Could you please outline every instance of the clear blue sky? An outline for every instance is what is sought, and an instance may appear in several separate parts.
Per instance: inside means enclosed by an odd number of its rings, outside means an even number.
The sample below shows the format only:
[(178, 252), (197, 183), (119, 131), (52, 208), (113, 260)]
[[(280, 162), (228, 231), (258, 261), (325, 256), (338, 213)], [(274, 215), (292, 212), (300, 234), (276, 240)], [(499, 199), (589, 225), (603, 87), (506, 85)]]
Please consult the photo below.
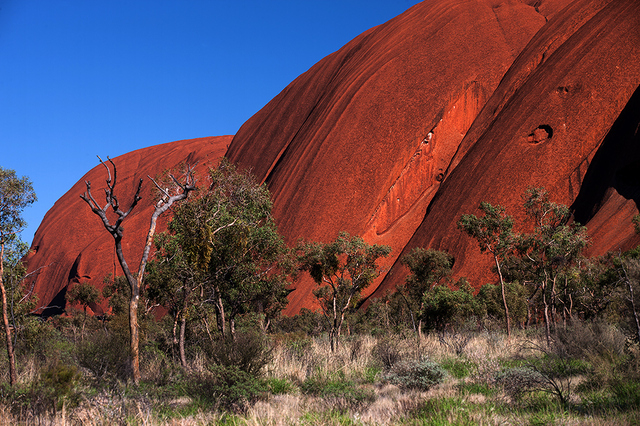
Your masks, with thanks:
[(44, 215), (66, 191), (97, 163), (97, 155), (114, 157), (139, 148), (181, 139), (234, 134), (244, 122), (302, 73), (361, 33), (398, 15), (419, 1), (412, 0), (260, 0), (0, 0), (0, 165), (32, 179), (39, 201), (23, 212), (28, 225), (21, 238), (30, 243)]

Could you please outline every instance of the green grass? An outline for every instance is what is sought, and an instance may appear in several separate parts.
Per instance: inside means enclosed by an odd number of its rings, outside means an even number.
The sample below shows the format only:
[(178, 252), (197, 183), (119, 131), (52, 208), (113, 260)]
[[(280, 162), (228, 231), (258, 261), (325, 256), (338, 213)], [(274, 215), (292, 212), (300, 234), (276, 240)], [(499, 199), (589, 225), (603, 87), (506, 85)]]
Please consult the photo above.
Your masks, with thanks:
[(469, 376), (477, 371), (477, 365), (473, 362), (469, 360), (462, 357), (458, 358), (448, 357), (441, 361), (440, 360), (440, 364), (444, 369), (448, 371), (451, 376), (457, 379), (461, 379)]

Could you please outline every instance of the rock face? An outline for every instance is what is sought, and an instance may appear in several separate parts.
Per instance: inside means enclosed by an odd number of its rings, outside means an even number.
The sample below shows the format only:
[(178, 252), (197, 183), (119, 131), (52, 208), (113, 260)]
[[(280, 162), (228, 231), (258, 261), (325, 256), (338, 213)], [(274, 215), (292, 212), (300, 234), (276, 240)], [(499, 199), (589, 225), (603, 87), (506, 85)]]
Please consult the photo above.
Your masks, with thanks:
[[(100, 220), (79, 197), (86, 189), (84, 181), (92, 182), (92, 193), (101, 206), (105, 202), (101, 188), (105, 188), (106, 170), (101, 164), (91, 170), (62, 197), (54, 205), (44, 218), (35, 235), (27, 262), (29, 272), (41, 268), (37, 273), (34, 290), (39, 298), (40, 306), (55, 306), (44, 313), (57, 313), (64, 304), (64, 297), (68, 288), (76, 283), (88, 282), (100, 289), (104, 286), (103, 280), (108, 274), (123, 275), (116, 257), (113, 238), (104, 228)], [(113, 159), (117, 167), (116, 193), (123, 208), (130, 205), (139, 179), (143, 177), (142, 199), (123, 224), (125, 231), (123, 242), (123, 252), (132, 270), (137, 270), (154, 206), (153, 185), (146, 176), (156, 177), (165, 170), (176, 167), (181, 163), (197, 164), (197, 176), (203, 181), (209, 166), (215, 166), (223, 156), (231, 140), (231, 136), (223, 136), (180, 141), (155, 146), (131, 152)], [(166, 228), (166, 217), (158, 220), (158, 232)], [(102, 313), (102, 307), (91, 306), (95, 313)]]
[[(489, 262), (471, 241), (456, 230), (456, 222), (463, 213), (475, 212), (481, 200), (503, 205), (517, 218), (522, 219), (521, 196), (528, 186), (545, 186), (555, 201), (574, 206), (577, 218), (588, 224), (593, 240), (591, 251), (595, 254), (626, 244), (634, 237), (630, 219), (637, 211), (638, 183), (638, 102), (633, 95), (640, 83), (640, 3), (636, 1), (480, 1), (444, 0), (423, 2), (385, 24), (369, 30), (307, 71), (242, 126), (226, 153), (232, 161), (253, 169), (269, 186), (274, 196), (276, 220), (291, 244), (300, 238), (331, 241), (341, 230), (364, 236), (368, 242), (391, 245), (394, 254), (387, 262), (388, 273), (371, 289), (377, 296), (403, 282), (406, 272), (397, 259), (416, 245), (446, 250), (456, 257), (455, 274), (467, 276), (476, 287), (493, 280)], [(302, 281), (292, 295), (289, 313), (312, 305), (311, 283)]]
[[(393, 253), (384, 266), (387, 270), (366, 295), (380, 296), (405, 280), (406, 272), (397, 259), (416, 246), (448, 250), (455, 258), (454, 274), (468, 277), (475, 287), (494, 280), (489, 258), (480, 253), (475, 243), (457, 231), (456, 222), (463, 213), (475, 213), (481, 200), (502, 205), (520, 221), (523, 217), (521, 194), (530, 186), (544, 186), (556, 201), (573, 207), (576, 220), (586, 224), (592, 238), (591, 255), (638, 243), (631, 222), (640, 200), (640, 7), (638, 0), (427, 0), (384, 24), (367, 31), (302, 74), (240, 128), (230, 145), (226, 156), (267, 182), (274, 198), (274, 214), (281, 231), (292, 245), (299, 239), (330, 241), (342, 231), (363, 236), (370, 243), (391, 245)], [(36, 234), (29, 270), (49, 264), (38, 278), (36, 289), (42, 301), (52, 300), (72, 282), (90, 280), (98, 286), (106, 273), (117, 271), (112, 239), (78, 197), (84, 190), (82, 180), (53, 207)], [(229, 137), (180, 142), (141, 150), (117, 158), (123, 185), (132, 195), (135, 179), (185, 159), (185, 149), (195, 157), (214, 160), (224, 153)], [(288, 314), (314, 305), (311, 281), (300, 280), (291, 296)], [(145, 233), (150, 214), (141, 209), (128, 226)], [(95, 183), (105, 181), (99, 166), (86, 176)], [(129, 247), (134, 260), (141, 247)]]

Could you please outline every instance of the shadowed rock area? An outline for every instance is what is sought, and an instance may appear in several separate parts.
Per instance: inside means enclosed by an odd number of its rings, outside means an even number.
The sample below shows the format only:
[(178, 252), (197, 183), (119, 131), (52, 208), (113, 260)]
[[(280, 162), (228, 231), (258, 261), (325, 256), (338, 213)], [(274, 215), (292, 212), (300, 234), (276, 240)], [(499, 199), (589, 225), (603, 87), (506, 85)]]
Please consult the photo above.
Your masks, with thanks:
[[(446, 250), (456, 257), (454, 274), (468, 277), (475, 288), (494, 280), (489, 261), (455, 226), (461, 214), (476, 213), (481, 200), (502, 205), (519, 220), (523, 219), (521, 194), (530, 186), (545, 186), (555, 201), (573, 206), (577, 220), (585, 221), (593, 240), (591, 255), (637, 243), (630, 218), (638, 211), (638, 143), (640, 66), (640, 3), (635, 0), (556, 0), (502, 1), (428, 0), (380, 26), (370, 29), (302, 74), (242, 126), (229, 146), (226, 156), (267, 183), (274, 197), (274, 218), (290, 245), (301, 239), (329, 242), (341, 231), (362, 235), (368, 243), (391, 245), (393, 253), (385, 262), (385, 273), (365, 294), (381, 295), (404, 280), (406, 272), (397, 259), (416, 246)], [(29, 259), (29, 270), (56, 260), (55, 267), (46, 267), (38, 278), (37, 291), (42, 301), (51, 300), (74, 280), (89, 279), (96, 283), (117, 264), (109, 234), (78, 197), (84, 190), (84, 178), (51, 209), (33, 240), (38, 252)], [(133, 194), (134, 173), (146, 166), (158, 172), (169, 164), (156, 155), (142, 155), (143, 150), (122, 156), (136, 155), (140, 165), (119, 167)], [(193, 154), (215, 159), (222, 155), (230, 137), (174, 143), (192, 143)], [(314, 306), (311, 281), (302, 279), (291, 295), (287, 313)], [(146, 234), (150, 213), (140, 209), (140, 225), (132, 221), (128, 226)], [(96, 168), (88, 174), (95, 185), (104, 182), (103, 170)], [(61, 232), (73, 218), (75, 238)], [(130, 250), (142, 250), (143, 236), (134, 239), (141, 246)]]

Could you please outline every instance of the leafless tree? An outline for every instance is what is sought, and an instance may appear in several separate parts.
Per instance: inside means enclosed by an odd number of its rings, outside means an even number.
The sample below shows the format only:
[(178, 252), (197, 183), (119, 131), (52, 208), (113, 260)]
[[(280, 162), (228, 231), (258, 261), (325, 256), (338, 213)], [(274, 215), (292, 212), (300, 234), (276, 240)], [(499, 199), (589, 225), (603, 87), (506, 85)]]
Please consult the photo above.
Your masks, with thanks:
[[(105, 192), (106, 204), (101, 208), (91, 193), (91, 183), (86, 181), (86, 192), (80, 196), (101, 220), (105, 228), (114, 238), (117, 257), (130, 287), (129, 317), (130, 333), (130, 366), (134, 383), (138, 384), (140, 379), (139, 360), (139, 342), (138, 305), (144, 274), (155, 232), (158, 217), (170, 208), (175, 202), (186, 199), (191, 191), (196, 189), (192, 167), (188, 166), (183, 184), (171, 174), (169, 175), (174, 185), (173, 195), (167, 188), (162, 188), (153, 178), (149, 177), (161, 194), (153, 212), (142, 256), (137, 274), (132, 273), (124, 257), (122, 249), (122, 241), (124, 230), (122, 224), (141, 199), (140, 195), (143, 179), (139, 180), (136, 192), (130, 206), (126, 210), (122, 210), (115, 192), (117, 181), (117, 172), (115, 164), (111, 159), (107, 158), (113, 169), (113, 176), (108, 165), (98, 156), (107, 171), (106, 187)], [(110, 208), (117, 217), (116, 222), (111, 223), (106, 214)]]

